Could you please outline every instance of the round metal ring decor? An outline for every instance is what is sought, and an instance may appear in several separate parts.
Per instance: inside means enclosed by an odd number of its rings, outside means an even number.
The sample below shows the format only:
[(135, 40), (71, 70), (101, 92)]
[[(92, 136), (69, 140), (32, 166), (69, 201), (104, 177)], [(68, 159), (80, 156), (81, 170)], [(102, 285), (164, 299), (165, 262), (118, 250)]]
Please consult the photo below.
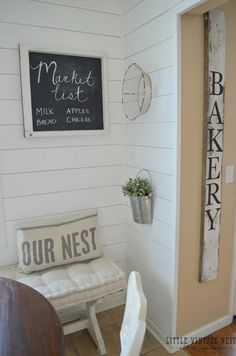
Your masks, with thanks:
[(122, 102), (123, 110), (127, 119), (131, 121), (146, 113), (150, 107), (152, 96), (152, 88), (151, 79), (149, 75), (145, 72), (142, 69), (138, 64), (132, 63), (127, 69), (124, 77), (122, 89)]

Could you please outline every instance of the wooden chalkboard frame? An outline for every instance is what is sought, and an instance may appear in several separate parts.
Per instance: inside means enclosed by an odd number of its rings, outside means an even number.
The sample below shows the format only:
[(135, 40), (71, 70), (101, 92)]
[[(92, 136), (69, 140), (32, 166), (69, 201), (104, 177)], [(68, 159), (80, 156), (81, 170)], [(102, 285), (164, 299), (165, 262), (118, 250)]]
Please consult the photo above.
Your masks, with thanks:
[[(107, 84), (107, 63), (106, 54), (101, 52), (96, 52), (85, 50), (54, 48), (49, 48), (39, 45), (40, 46), (29, 44), (19, 44), (20, 54), (21, 80), (22, 92), (24, 127), (24, 131), (25, 137), (39, 137), (62, 136), (92, 135), (103, 135), (107, 133), (108, 129), (108, 112), (107, 105), (108, 107)], [(81, 129), (50, 131), (35, 131), (33, 128), (32, 105), (30, 75), (30, 70), (29, 53), (31, 52), (36, 52), (44, 54), (57, 54), (67, 56), (75, 56), (87, 58), (97, 58), (101, 59), (101, 74), (102, 84), (101, 82), (102, 90), (102, 101), (103, 123), (103, 129), (91, 129), (87, 130), (85, 129), (81, 130)]]

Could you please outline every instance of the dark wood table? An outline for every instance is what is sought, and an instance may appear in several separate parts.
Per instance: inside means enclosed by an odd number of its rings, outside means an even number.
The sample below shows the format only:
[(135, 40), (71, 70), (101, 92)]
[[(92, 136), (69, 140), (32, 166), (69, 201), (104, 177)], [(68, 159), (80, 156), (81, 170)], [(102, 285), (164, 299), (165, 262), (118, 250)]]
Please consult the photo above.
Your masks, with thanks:
[(0, 278), (0, 356), (64, 356), (64, 338), (62, 326), (54, 309), (47, 299), (35, 290), (21, 283), (5, 278)]

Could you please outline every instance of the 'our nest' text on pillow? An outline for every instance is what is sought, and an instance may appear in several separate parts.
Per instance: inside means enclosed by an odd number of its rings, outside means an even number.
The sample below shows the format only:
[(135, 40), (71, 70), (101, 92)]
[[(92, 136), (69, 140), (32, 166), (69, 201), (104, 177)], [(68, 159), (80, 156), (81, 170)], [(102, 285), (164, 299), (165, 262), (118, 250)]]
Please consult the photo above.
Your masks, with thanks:
[(56, 266), (70, 263), (83, 261), (101, 256), (102, 254), (101, 249), (97, 240), (97, 213), (88, 215), (80, 214), (76, 216), (63, 218), (54, 220), (48, 220), (27, 224), (21, 224), (17, 226), (17, 241), (19, 264), (23, 272), (28, 273)]

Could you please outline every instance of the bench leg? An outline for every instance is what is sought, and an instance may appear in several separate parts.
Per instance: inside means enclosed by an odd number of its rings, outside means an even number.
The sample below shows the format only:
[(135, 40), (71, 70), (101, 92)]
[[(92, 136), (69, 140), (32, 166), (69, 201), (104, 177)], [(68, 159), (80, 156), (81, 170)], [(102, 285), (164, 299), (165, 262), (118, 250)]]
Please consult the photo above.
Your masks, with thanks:
[(100, 355), (104, 355), (106, 354), (106, 350), (103, 338), (101, 333), (100, 328), (98, 324), (96, 316), (95, 307), (96, 302), (90, 302), (88, 303), (87, 304), (88, 315), (89, 321), (89, 325), (88, 330), (95, 343), (96, 343), (98, 347), (98, 351)]

